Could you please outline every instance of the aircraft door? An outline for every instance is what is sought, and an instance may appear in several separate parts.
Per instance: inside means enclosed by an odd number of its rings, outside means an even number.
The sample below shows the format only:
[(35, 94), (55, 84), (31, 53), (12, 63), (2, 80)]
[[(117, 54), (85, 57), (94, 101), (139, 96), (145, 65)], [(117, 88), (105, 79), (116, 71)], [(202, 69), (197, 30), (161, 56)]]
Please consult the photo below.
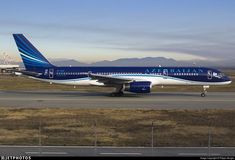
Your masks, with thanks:
[(164, 76), (168, 76), (168, 69), (163, 69), (163, 74)]
[(213, 75), (212, 71), (210, 70), (209, 69), (207, 73), (207, 77), (210, 81), (212, 79)]
[(49, 77), (50, 79), (54, 78), (54, 69), (49, 69)]

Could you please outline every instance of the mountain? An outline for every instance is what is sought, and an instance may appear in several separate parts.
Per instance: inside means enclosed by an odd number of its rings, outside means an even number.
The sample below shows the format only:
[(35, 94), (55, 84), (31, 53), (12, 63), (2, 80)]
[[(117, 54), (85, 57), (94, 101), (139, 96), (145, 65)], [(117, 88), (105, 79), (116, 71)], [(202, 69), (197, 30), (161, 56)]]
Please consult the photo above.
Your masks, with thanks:
[(86, 63), (82, 63), (75, 60), (70, 59), (66, 59), (62, 60), (63, 59), (59, 60), (55, 60), (51, 59), (53, 60), (49, 60), (53, 65), (60, 66), (86, 66), (87, 64)]
[(90, 64), (86, 63), (82, 63), (78, 61), (69, 59), (65, 60), (62, 59), (58, 60), (53, 60), (52, 58), (52, 64), (60, 66), (107, 66), (160, 66), (197, 66), (216, 67), (235, 67), (235, 57), (234, 59), (215, 61), (200, 60), (190, 61), (179, 61), (171, 58), (159, 57), (147, 57), (143, 58), (124, 58), (111, 61), (106, 60), (93, 63)]
[[(75, 60), (69, 59), (48, 59), (53, 65), (58, 66), (87, 66), (87, 65), (86, 63), (82, 63)], [(24, 67), (23, 62), (20, 62), (18, 63), (21, 68), (22, 68)]]
[(94, 66), (160, 66), (158, 65), (165, 66), (181, 66), (187, 63), (182, 63), (170, 58), (158, 57), (147, 57), (143, 58), (127, 58), (119, 59), (112, 61), (102, 61), (91, 64)]
[(111, 61), (106, 60), (93, 63), (90, 64), (86, 63), (82, 63), (75, 60), (62, 59), (58, 60), (53, 60), (52, 58), (51, 62), (52, 64), (60, 66), (160, 66), (158, 65), (165, 66), (185, 66), (193, 65), (193, 63), (180, 61), (177, 61), (171, 58), (157, 57), (147, 57), (143, 58), (124, 58)]
[[(144, 58), (124, 58), (111, 61), (106, 60), (93, 63), (89, 64), (88, 63), (84, 63), (71, 59), (49, 59), (49, 61), (53, 64), (57, 66), (160, 66), (158, 65), (165, 66), (198, 66), (217, 67), (235, 67), (235, 59), (216, 61), (205, 61), (200, 60), (192, 61), (179, 61), (171, 58), (157, 57), (146, 57)], [(12, 64), (19, 64), (21, 68), (22, 67), (24, 66), (22, 62), (15, 62)]]

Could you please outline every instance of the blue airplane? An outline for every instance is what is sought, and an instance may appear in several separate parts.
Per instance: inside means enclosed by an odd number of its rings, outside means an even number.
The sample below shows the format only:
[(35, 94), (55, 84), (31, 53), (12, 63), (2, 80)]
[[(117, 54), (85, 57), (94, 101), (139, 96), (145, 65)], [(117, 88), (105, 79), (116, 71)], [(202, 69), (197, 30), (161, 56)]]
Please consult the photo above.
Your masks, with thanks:
[(135, 93), (150, 93), (152, 87), (157, 85), (161, 86), (168, 85), (193, 85), (202, 86), (202, 91), (201, 96), (205, 97), (207, 92), (207, 88), (211, 85), (226, 85), (232, 82), (229, 77), (217, 69), (202, 67), (132, 67), (84, 67), (80, 66), (76, 67), (58, 67), (53, 65), (25, 38), (23, 34), (13, 34), (14, 38), (22, 59), (25, 66), (25, 70), (20, 71), (19, 75), (20, 74), (28, 76), (35, 79), (52, 83), (62, 84), (69, 85), (90, 85), (112, 87), (116, 88), (115, 92), (111, 93), (112, 96), (122, 96), (124, 93), (124, 91)]

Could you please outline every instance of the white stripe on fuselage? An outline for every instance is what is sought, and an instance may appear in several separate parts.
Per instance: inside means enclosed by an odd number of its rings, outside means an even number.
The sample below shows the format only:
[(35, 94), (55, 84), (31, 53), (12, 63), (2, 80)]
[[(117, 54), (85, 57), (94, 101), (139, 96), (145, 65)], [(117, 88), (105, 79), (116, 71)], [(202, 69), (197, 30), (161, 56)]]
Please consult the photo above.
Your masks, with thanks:
[[(134, 75), (135, 76), (127, 75), (129, 76), (121, 75), (114, 75), (111, 77), (116, 77), (125, 79), (131, 79), (137, 81), (150, 81), (152, 85), (152, 86), (159, 85), (224, 85), (232, 83), (230, 82), (232, 81), (220, 82), (204, 82), (192, 81), (178, 78), (167, 76), (146, 76), (148, 75), (140, 76), (142, 75), (138, 76)], [(85, 78), (72, 79), (62, 80), (46, 79), (31, 77), (31, 78), (42, 81), (53, 83), (69, 85), (89, 85), (104, 86), (104, 83), (97, 82), (99, 81), (97, 80), (93, 80), (90, 78), (89, 77)]]

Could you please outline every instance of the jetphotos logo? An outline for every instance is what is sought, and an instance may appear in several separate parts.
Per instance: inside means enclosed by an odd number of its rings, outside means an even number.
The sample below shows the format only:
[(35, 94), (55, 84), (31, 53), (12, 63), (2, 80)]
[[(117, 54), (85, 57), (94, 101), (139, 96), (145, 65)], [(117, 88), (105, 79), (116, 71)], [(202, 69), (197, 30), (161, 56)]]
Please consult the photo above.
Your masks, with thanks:
[(1, 160), (31, 160), (31, 156), (1, 156)]

